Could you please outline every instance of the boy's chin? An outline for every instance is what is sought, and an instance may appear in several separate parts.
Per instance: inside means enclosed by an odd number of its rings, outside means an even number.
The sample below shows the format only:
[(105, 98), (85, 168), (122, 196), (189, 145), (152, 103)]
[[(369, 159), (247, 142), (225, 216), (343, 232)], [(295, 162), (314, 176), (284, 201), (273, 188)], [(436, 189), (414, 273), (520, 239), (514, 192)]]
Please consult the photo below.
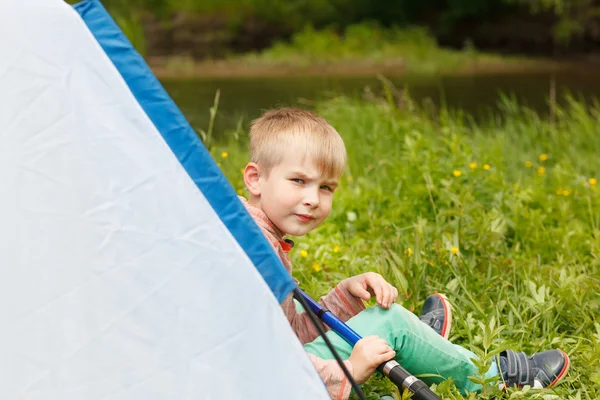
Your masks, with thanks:
[(316, 228), (317, 227), (309, 227), (311, 228), (303, 227), (287, 227), (287, 229), (281, 229), (286, 235), (297, 236), (295, 237), (300, 237), (305, 235)]
[(307, 224), (303, 223), (299, 223), (293, 220), (287, 220), (282, 221), (281, 226), (276, 223), (275, 224), (284, 234), (299, 237), (303, 236), (319, 227), (323, 221), (318, 221), (318, 223), (314, 223), (317, 221), (313, 221)]
[(301, 237), (307, 234), (310, 230), (300, 230), (298, 229), (296, 230), (293, 229), (288, 231), (283, 231), (285, 235), (288, 235), (297, 237)]

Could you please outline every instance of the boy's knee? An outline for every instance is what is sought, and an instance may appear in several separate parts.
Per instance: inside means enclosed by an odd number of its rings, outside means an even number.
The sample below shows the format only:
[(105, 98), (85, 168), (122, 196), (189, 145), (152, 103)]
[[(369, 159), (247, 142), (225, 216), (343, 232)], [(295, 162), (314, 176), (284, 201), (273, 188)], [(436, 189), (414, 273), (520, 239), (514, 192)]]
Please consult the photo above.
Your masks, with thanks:
[(389, 315), (392, 316), (401, 316), (405, 318), (407, 317), (410, 318), (416, 318), (416, 315), (415, 315), (411, 312), (402, 306), (402, 305), (394, 303), (395, 304), (392, 304), (388, 310), (382, 310), (385, 312)]
[(378, 305), (369, 308), (361, 312), (361, 314), (365, 313), (372, 322), (374, 324), (384, 324), (388, 321), (393, 321), (395, 322), (404, 321), (408, 319), (419, 319), (414, 314), (402, 306), (394, 303), (390, 307), (389, 309), (385, 309)]

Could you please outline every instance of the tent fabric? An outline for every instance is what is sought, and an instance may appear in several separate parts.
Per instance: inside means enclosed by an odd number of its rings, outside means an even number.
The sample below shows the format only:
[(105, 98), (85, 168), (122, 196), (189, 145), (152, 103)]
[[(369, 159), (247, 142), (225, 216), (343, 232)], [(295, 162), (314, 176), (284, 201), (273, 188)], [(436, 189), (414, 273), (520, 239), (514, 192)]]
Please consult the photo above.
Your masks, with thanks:
[[(183, 156), (161, 129), (175, 132), (189, 140), (189, 128), (168, 97), (157, 96), (155, 83), (138, 82), (145, 98), (155, 99), (155, 108), (145, 106), (127, 76), (103, 49), (82, 17), (62, 0), (4, 0), (0, 20), (0, 187), (0, 315), (0, 398), (44, 400), (225, 399), (328, 399), (326, 390), (291, 329), (275, 297), (237, 237), (234, 225), (253, 232), (253, 223), (236, 212), (219, 213), (220, 201), (227, 202), (234, 195), (201, 146)], [(208, 175), (198, 178), (187, 167), (202, 164)], [(221, 199), (212, 204), (208, 191), (222, 191)], [(132, 65), (132, 74), (145, 74), (143, 65)], [(223, 215), (243, 219), (231, 225)], [(199, 152), (203, 157), (186, 165)], [(120, 47), (121, 56), (133, 50)], [(212, 181), (209, 190), (202, 180)], [(172, 122), (163, 126), (161, 117)]]
[(148, 67), (143, 59), (134, 49), (99, 1), (95, 0), (86, 0), (73, 6), (80, 14), (90, 30), (125, 80), (134, 95), (178, 159), (224, 223), (249, 256), (280, 302), (293, 290), (295, 284), (258, 228), (237, 198), (235, 193), (199, 139), (195, 132)]

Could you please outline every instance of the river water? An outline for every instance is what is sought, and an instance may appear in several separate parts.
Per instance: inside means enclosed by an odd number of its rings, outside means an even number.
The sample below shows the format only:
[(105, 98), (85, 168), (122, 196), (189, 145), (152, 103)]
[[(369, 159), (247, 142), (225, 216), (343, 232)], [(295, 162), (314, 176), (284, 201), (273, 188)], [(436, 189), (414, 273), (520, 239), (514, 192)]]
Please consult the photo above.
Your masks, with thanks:
[[(195, 129), (207, 129), (210, 111), (216, 91), (220, 89), (220, 100), (215, 129), (216, 137), (240, 122), (245, 125), (251, 119), (259, 115), (263, 109), (287, 105), (305, 105), (317, 100), (340, 94), (352, 96), (361, 96), (367, 86), (375, 93), (381, 92), (382, 84), (375, 76), (358, 77), (338, 76), (320, 77), (275, 77), (170, 79), (161, 81)], [(443, 102), (448, 108), (465, 110), (481, 120), (497, 107), (501, 93), (516, 97), (520, 103), (536, 110), (542, 114), (547, 114), (551, 83), (554, 79), (558, 101), (563, 103), (565, 92), (589, 100), (600, 98), (600, 68), (584, 70), (564, 71), (559, 73), (537, 72), (435, 76), (412, 76), (388, 77), (398, 89), (407, 87), (413, 99), (419, 102), (428, 101), (440, 106)]]

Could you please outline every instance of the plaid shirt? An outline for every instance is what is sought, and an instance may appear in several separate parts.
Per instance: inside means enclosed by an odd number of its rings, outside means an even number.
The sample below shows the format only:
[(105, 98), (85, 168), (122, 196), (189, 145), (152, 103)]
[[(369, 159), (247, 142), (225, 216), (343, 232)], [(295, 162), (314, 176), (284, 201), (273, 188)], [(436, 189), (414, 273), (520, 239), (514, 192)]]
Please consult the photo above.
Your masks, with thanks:
[[(250, 214), (272, 246), (288, 272), (292, 274), (292, 266), (289, 254), (290, 246), (284, 241), (285, 236), (268, 218), (262, 210), (249, 204), (244, 197), (239, 197)], [(351, 391), (351, 386), (336, 360), (327, 360), (321, 359), (311, 354), (308, 354), (316, 369), (323, 380), (332, 399), (337, 400), (347, 400)], [(330, 293), (320, 299), (320, 303), (344, 322), (365, 309), (363, 302), (349, 293), (342, 285), (338, 284)], [(284, 313), (302, 344), (313, 341), (319, 334), (310, 321), (308, 315), (304, 312), (298, 313), (291, 294), (281, 303)], [(343, 361), (351, 374), (353, 370), (350, 360)]]

